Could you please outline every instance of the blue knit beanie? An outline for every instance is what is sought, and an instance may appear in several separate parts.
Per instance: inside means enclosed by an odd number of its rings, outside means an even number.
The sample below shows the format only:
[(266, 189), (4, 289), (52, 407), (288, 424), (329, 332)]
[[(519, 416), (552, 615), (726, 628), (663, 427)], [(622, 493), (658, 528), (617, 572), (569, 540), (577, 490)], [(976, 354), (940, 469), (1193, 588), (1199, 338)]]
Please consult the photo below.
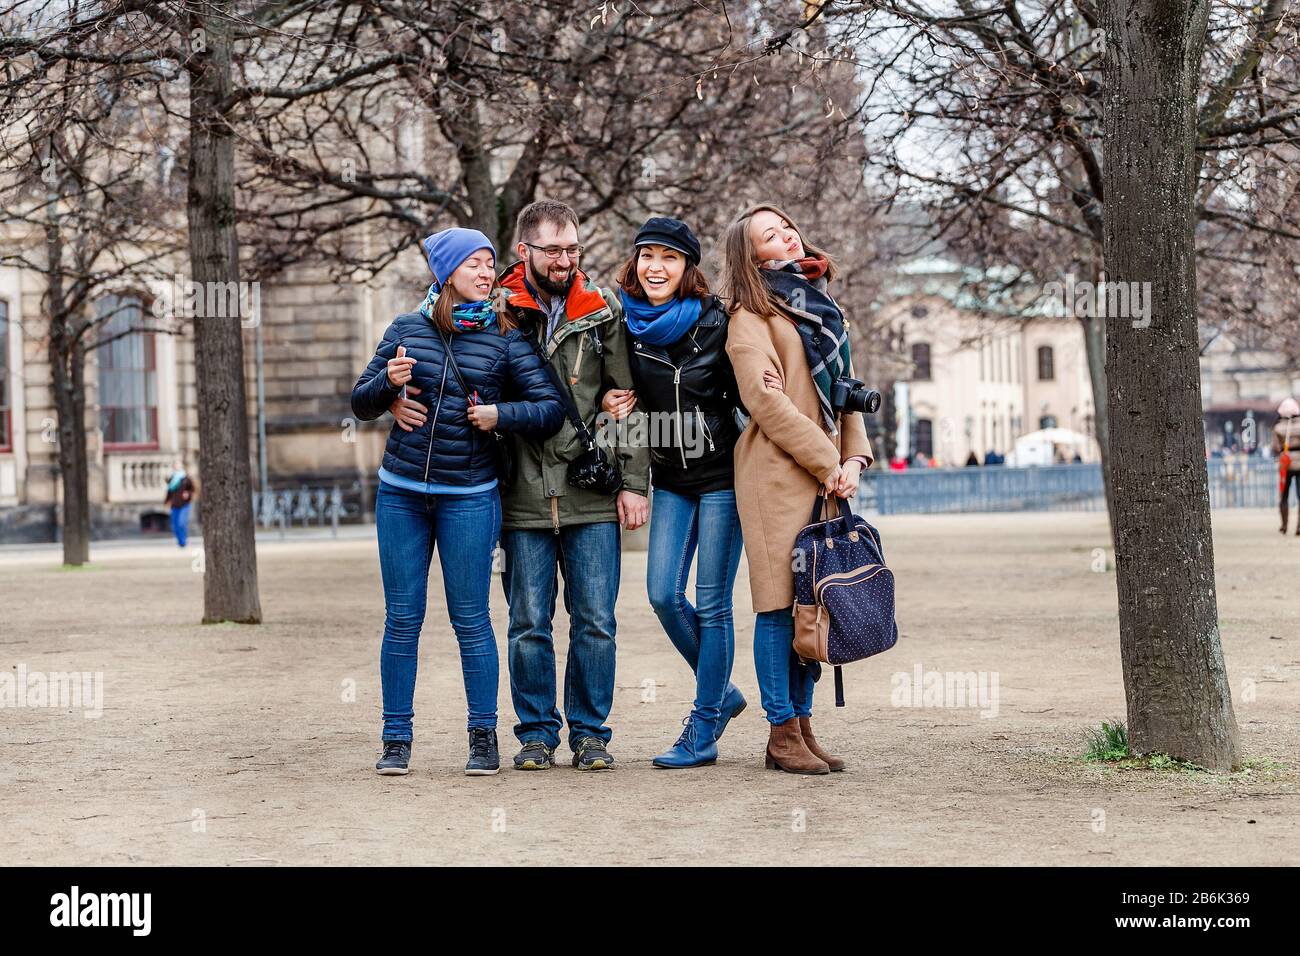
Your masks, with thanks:
[(455, 270), (471, 255), (481, 249), (488, 249), (496, 258), (496, 250), (487, 236), (478, 230), (457, 227), (444, 230), (425, 238), (421, 244), (434, 279), (434, 284), (439, 290)]

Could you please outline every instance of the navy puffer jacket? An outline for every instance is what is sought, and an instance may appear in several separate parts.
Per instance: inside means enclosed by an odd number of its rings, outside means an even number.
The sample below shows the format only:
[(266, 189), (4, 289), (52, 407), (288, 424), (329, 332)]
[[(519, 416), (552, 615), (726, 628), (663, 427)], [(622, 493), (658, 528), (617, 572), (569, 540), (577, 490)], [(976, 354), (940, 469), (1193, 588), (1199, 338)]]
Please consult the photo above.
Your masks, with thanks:
[[(496, 478), (491, 435), (473, 427), (467, 416), (468, 400), (448, 362), (442, 336), (434, 325), (419, 312), (399, 315), (385, 332), (375, 354), (353, 388), (351, 404), (355, 417), (370, 421), (385, 413), (402, 390), (388, 381), (387, 364), (401, 344), (415, 361), (411, 382), (421, 393), (410, 397), (430, 409), (424, 425), (409, 433), (394, 423), (387, 440), (382, 466), (391, 473), (418, 481), (452, 485), (474, 486)], [(482, 331), (448, 333), (454, 358), (470, 391), (477, 391), (481, 404), (496, 404), (499, 412), (498, 430), (542, 440), (557, 432), (564, 420), (564, 411), (558, 391), (537, 354), (517, 329), (503, 335), (495, 326)]]

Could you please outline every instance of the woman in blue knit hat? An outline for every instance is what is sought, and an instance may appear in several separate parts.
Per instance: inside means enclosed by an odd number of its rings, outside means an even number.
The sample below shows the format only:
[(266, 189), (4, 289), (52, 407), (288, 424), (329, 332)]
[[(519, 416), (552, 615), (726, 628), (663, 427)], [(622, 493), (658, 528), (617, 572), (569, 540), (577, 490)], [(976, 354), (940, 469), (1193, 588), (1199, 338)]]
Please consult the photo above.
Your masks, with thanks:
[(428, 576), (434, 551), (438, 552), (451, 625), (458, 641), (468, 710), (469, 758), (464, 772), (471, 775), (496, 774), (499, 762), (495, 729), (499, 662), (489, 611), (489, 586), (501, 519), (498, 483), (508, 479), (510, 469), (496, 433), (511, 432), (543, 438), (559, 430), (564, 414), (560, 398), (538, 355), (494, 306), (495, 248), (477, 229), (452, 228), (427, 237), (422, 245), (434, 279), (419, 310), (396, 317), (352, 391), (351, 408), (358, 419), (375, 420), (401, 397), (382, 460), (375, 510), (386, 613), (380, 659), (383, 697), (382, 755), (375, 768), (381, 774), (407, 774), (413, 736), (413, 706), (418, 644), (425, 613)]
[[(650, 420), (652, 499), (647, 585), (649, 600), (665, 632), (695, 674), (695, 700), (676, 744), (652, 760), (655, 767), (675, 769), (714, 764), (718, 740), (729, 721), (744, 709), (747, 701), (730, 681), (734, 652), (732, 593), (743, 546), (733, 482), (733, 448), (739, 436), (737, 388), (725, 350), (729, 315), (699, 269), (701, 245), (684, 221), (654, 216), (637, 232), (633, 253), (618, 276), (624, 319), (628, 329), (634, 390), (607, 392), (603, 409), (621, 420), (636, 406)], [(692, 563), (697, 566), (694, 604), (685, 594)]]

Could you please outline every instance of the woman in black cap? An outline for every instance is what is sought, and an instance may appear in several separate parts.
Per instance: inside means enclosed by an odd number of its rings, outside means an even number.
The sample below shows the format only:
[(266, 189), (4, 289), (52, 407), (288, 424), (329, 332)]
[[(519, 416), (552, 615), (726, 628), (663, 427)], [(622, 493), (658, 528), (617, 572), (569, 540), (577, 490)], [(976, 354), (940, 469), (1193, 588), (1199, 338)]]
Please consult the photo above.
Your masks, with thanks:
[[(740, 431), (736, 417), (738, 392), (725, 350), (728, 316), (699, 269), (701, 245), (683, 221), (658, 216), (648, 220), (636, 236), (634, 253), (618, 274), (619, 294), (628, 331), (634, 390), (612, 390), (605, 395), (604, 410), (621, 420), (636, 406), (650, 418), (652, 497), (647, 584), (650, 602), (669, 637), (696, 674), (695, 704), (675, 745), (652, 761), (659, 768), (684, 768), (716, 763), (718, 740), (728, 722), (746, 707), (745, 699), (730, 681), (734, 652), (732, 593), (742, 549), (733, 478), (732, 451)], [(698, 551), (695, 603), (684, 594), (692, 561)]]

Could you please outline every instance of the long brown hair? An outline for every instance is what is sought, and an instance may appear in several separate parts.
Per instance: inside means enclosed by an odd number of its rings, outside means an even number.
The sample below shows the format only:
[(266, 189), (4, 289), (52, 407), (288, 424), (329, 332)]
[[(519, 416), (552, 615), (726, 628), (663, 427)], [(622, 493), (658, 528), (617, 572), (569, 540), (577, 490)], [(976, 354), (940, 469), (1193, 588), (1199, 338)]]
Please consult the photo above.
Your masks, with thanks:
[(809, 242), (804, 232), (790, 216), (777, 206), (770, 204), (756, 204), (743, 211), (725, 231), (723, 239), (724, 269), (723, 288), (729, 312), (733, 313), (742, 308), (760, 316), (770, 315), (777, 311), (779, 301), (762, 278), (753, 243), (749, 235), (749, 226), (753, 216), (759, 211), (770, 211), (783, 219), (799, 234), (806, 256), (823, 258), (829, 263), (825, 277), (829, 280), (837, 276), (837, 268), (831, 256)]
[[(455, 330), (452, 314), (453, 307), (466, 301), (459, 295), (448, 281), (443, 284), (431, 311), (432, 322), (441, 331), (449, 334)], [(498, 332), (503, 335), (517, 327), (508, 309), (497, 307), (499, 283), (494, 281), (488, 297), (493, 302)]]

